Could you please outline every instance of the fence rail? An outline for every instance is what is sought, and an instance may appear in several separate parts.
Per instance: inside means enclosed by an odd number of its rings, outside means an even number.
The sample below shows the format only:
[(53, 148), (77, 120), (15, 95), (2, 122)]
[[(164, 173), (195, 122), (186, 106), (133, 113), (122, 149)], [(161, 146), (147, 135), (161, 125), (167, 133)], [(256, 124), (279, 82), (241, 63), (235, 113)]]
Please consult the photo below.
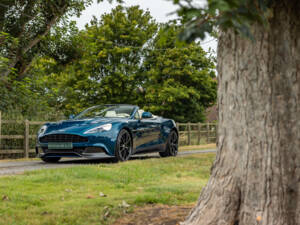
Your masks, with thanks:
[[(30, 134), (30, 126), (33, 125), (41, 125), (47, 122), (43, 121), (33, 121), (23, 120), (25, 121), (17, 120), (2, 120), (2, 115), (0, 110), (0, 156), (7, 155), (17, 154), (21, 155), (26, 158), (30, 157), (30, 153), (35, 153), (35, 149), (34, 148), (30, 148), (30, 140), (35, 140), (36, 138), (36, 134)], [(23, 134), (9, 134), (11, 135), (4, 134), (4, 125), (8, 125), (6, 124), (19, 124), (24, 126), (24, 129)], [(6, 140), (22, 140), (23, 144), (23, 146), (18, 146), (18, 148), (14, 148), (13, 146), (8, 146), (7, 143), (3, 149), (5, 139)]]
[(196, 145), (212, 143), (216, 143), (217, 135), (217, 124), (215, 123), (176, 123), (176, 125), (179, 131), (179, 145)]
[[(15, 154), (19, 155), (15, 157), (23, 157), (28, 158), (31, 154), (35, 152), (34, 145), (35, 145), (36, 133), (38, 126), (47, 122), (43, 121), (30, 121), (26, 120), (22, 121), (18, 120), (2, 120), (0, 111), (0, 154), (1, 158), (8, 156), (13, 156)], [(176, 123), (177, 127), (179, 131), (179, 145), (195, 145), (211, 143), (216, 143), (216, 136), (217, 124), (213, 123)], [(4, 125), (9, 125), (9, 124), (22, 126), (21, 131), (24, 134), (6, 134), (4, 127)], [(20, 144), (16, 147), (9, 143), (9, 141), (18, 142)], [(35, 126), (36, 129), (31, 128)]]

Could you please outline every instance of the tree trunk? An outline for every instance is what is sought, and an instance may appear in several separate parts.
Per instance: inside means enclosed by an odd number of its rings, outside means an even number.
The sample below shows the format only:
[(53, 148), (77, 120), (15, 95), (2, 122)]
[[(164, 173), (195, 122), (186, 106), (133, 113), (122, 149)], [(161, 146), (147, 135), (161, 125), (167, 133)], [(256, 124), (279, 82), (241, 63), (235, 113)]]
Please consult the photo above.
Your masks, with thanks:
[(223, 32), (219, 40), (218, 53), (218, 67), (219, 81), (218, 96), (219, 112), (218, 151), (207, 186), (203, 189), (196, 206), (183, 224), (188, 225), (258, 225), (300, 225), (300, 18), (300, 1), (292, 0), (288, 1), (276, 1), (270, 21), (270, 27), (266, 29), (260, 25), (253, 25), (253, 34), (256, 40), (254, 43), (230, 31)]

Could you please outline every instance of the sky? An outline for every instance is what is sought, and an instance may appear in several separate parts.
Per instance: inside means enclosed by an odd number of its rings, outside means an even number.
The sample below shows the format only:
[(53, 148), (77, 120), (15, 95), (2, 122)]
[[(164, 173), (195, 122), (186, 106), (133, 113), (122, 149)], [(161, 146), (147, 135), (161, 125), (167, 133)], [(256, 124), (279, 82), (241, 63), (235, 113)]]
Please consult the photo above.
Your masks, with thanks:
[[(168, 0), (124, 0), (124, 5), (127, 6), (139, 5), (143, 10), (149, 10), (153, 18), (158, 22), (166, 22), (172, 19), (176, 19), (178, 15), (172, 14), (177, 8), (177, 6), (173, 5), (172, 1)], [(97, 0), (94, 0), (93, 4), (84, 10), (79, 18), (75, 17), (71, 19), (76, 20), (78, 28), (83, 30), (85, 24), (89, 23), (94, 14), (98, 19), (102, 14), (110, 12), (112, 8), (114, 8), (117, 4), (115, 3), (111, 4), (106, 1), (97, 4)], [(217, 41), (211, 37), (207, 37), (205, 40), (201, 41), (204, 44), (201, 44), (202, 48), (207, 52), (210, 48), (216, 52), (217, 48)]]

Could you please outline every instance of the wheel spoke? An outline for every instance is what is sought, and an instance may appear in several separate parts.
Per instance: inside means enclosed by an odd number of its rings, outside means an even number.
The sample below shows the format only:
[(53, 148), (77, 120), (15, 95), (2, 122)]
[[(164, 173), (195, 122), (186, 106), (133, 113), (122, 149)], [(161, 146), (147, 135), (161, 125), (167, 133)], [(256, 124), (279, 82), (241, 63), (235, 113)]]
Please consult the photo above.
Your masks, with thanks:
[(124, 144), (126, 141), (126, 135), (123, 135), (122, 138), (122, 143)]

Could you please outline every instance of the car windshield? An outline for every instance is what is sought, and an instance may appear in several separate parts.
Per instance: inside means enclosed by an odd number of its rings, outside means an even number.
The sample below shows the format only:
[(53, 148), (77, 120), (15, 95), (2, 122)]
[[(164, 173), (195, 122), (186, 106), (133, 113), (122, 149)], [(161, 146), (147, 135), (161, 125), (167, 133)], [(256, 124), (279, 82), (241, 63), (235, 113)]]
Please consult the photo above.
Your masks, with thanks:
[(89, 108), (86, 110), (77, 115), (74, 119), (81, 119), (99, 117), (107, 117), (112, 118), (110, 117), (123, 118), (127, 118), (131, 116), (134, 110), (135, 106), (121, 105), (99, 105), (101, 106), (96, 106)]

